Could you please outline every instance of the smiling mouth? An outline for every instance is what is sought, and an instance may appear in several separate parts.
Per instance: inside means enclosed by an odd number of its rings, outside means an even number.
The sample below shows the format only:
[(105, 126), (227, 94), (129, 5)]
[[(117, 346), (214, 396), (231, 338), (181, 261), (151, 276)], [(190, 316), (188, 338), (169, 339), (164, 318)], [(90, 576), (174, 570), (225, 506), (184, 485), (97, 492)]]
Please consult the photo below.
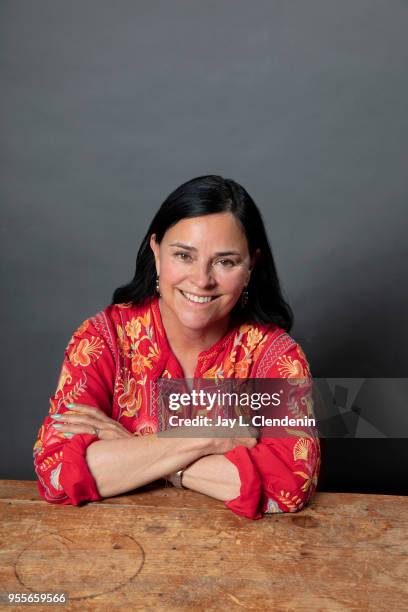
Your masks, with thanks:
[(220, 296), (201, 296), (191, 293), (180, 290), (179, 290), (182, 295), (190, 302), (194, 303), (203, 304), (209, 303), (213, 301), (219, 297)]

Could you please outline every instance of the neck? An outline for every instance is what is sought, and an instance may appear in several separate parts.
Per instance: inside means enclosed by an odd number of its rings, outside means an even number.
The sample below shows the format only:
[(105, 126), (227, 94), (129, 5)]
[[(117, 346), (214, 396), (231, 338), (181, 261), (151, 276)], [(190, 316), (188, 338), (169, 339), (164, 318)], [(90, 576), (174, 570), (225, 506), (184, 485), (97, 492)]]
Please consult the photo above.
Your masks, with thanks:
[(208, 349), (222, 338), (228, 330), (230, 321), (229, 317), (217, 321), (208, 328), (202, 329), (195, 329), (187, 328), (180, 324), (179, 320), (168, 310), (161, 299), (158, 300), (159, 306), (162, 321), (169, 344), (174, 353), (189, 354), (197, 354)]

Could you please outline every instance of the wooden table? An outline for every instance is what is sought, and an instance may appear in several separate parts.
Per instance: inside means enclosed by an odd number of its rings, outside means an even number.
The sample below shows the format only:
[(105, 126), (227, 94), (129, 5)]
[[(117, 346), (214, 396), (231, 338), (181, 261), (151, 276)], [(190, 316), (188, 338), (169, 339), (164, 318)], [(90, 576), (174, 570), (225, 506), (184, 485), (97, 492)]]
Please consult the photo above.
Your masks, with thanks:
[[(30, 481), (0, 481), (0, 591), (25, 592), (68, 592), (70, 597), (68, 610), (106, 609), (135, 610), (299, 610), (306, 612), (320, 610), (388, 610), (408, 610), (408, 497), (336, 493), (316, 493), (310, 505), (298, 513), (267, 515), (258, 522), (236, 516), (220, 502), (194, 492), (162, 487), (156, 483), (130, 494), (79, 507), (50, 505), (40, 499), (35, 483)], [(33, 609), (51, 609), (36, 604)]]

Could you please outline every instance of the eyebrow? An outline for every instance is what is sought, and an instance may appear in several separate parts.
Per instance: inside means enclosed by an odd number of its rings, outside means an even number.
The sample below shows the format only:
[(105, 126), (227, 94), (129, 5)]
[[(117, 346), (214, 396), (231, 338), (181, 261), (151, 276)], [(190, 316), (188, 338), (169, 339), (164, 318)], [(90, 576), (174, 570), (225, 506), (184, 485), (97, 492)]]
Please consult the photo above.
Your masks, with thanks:
[[(170, 246), (172, 246), (185, 249), (189, 251), (193, 251), (196, 252), (198, 248), (178, 242), (174, 242), (176, 243), (171, 243)], [(234, 255), (241, 256), (241, 253), (236, 251), (221, 251), (223, 252), (218, 252), (213, 255), (216, 256), (225, 256)]]

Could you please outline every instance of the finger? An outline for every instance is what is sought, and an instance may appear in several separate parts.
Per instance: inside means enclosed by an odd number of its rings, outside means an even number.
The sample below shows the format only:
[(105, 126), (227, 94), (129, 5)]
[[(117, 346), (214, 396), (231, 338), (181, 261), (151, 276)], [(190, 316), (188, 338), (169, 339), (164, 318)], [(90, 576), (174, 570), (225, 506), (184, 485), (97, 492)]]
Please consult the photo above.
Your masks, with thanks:
[[(93, 416), (89, 416), (85, 414), (74, 414), (66, 412), (60, 415), (53, 415), (52, 418), (59, 424), (63, 424), (69, 426), (77, 425), (92, 429), (96, 427), (100, 429), (102, 425), (104, 429), (112, 431), (128, 431), (121, 424), (110, 419), (106, 422), (98, 419)], [(56, 419), (57, 416), (61, 418)]]
[(66, 411), (61, 413), (50, 415), (50, 418), (58, 422), (75, 422), (90, 421), (101, 424), (101, 419), (98, 419), (96, 415), (91, 414), (80, 411)]
[(99, 426), (102, 424), (109, 426), (126, 429), (118, 422), (104, 415), (101, 419), (101, 415), (99, 409), (95, 409), (91, 407), (83, 407), (78, 410), (68, 410), (58, 414), (50, 415), (50, 418), (57, 422), (80, 423), (93, 424), (91, 425)]
[(83, 433), (94, 433), (95, 429), (101, 429), (101, 422), (96, 420), (97, 419), (92, 420), (80, 418), (74, 420), (74, 417), (70, 417), (69, 419), (63, 420), (57, 422), (53, 421), (52, 426), (58, 431), (66, 432)]
[(73, 403), (70, 403), (66, 405), (70, 412), (78, 412), (82, 414), (86, 414), (91, 415), (98, 419), (106, 422), (111, 420), (101, 409), (93, 406), (86, 405)]
[(67, 411), (61, 414), (61, 419), (58, 414), (50, 417), (60, 422), (82, 424), (100, 428), (103, 425), (104, 430), (125, 432), (126, 434), (130, 433), (122, 424), (108, 417), (102, 420), (97, 418), (94, 413), (90, 414), (83, 412)]
[(125, 429), (111, 428), (106, 429), (98, 427), (96, 432), (96, 426), (82, 423), (81, 424), (67, 423), (68, 424), (59, 423), (52, 426), (64, 437), (70, 438), (76, 434), (85, 434), (96, 435), (100, 439), (114, 439), (126, 437), (133, 437), (131, 433)]
[(95, 428), (92, 426), (84, 424), (72, 424), (74, 423), (67, 424), (61, 423), (57, 423), (52, 425), (55, 430), (60, 433), (66, 437), (72, 437), (64, 434), (90, 434), (95, 435)]

